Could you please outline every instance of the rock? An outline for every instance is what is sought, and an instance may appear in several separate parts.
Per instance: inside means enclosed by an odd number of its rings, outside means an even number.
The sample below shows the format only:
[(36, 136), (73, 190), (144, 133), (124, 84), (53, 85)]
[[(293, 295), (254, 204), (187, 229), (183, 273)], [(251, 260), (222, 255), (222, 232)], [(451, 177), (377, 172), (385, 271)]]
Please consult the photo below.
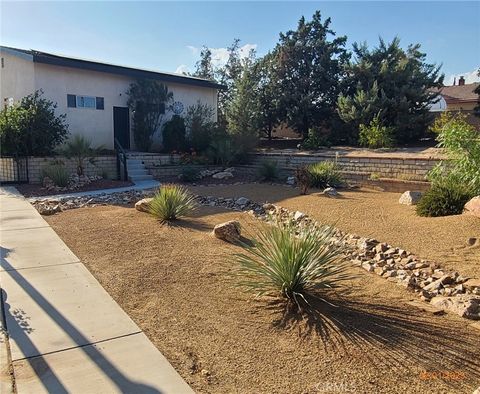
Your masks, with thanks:
[(231, 172), (223, 171), (224, 172), (219, 172), (212, 175), (212, 178), (217, 179), (226, 179), (233, 178), (233, 174)]
[(480, 279), (469, 279), (463, 283), (463, 285), (466, 289), (470, 291), (474, 291), (476, 289), (480, 289)]
[(333, 187), (329, 187), (325, 189), (324, 189), (322, 193), (328, 197), (335, 197), (339, 196), (339, 195), (338, 191), (334, 188)]
[(54, 206), (42, 205), (38, 206), (37, 209), (40, 214), (46, 216), (52, 215), (56, 213), (61, 211), (61, 208), (58, 204)]
[(250, 200), (244, 197), (239, 197), (239, 198), (235, 200), (235, 205), (239, 206), (243, 206), (247, 205), (250, 201)]
[(135, 203), (135, 209), (141, 212), (149, 212), (149, 208), (150, 204), (153, 199), (154, 198), (145, 198)]
[(435, 296), (430, 302), (433, 306), (448, 311), (455, 313), (460, 316), (466, 318), (476, 320), (480, 320), (480, 297), (461, 294), (453, 297)]
[(241, 232), (241, 224), (237, 221), (229, 221), (224, 223), (216, 225), (214, 228), (213, 233), (216, 238), (230, 242), (236, 242), (240, 240)]
[(294, 220), (297, 221), (301, 220), (302, 219), (306, 216), (303, 212), (297, 211), (294, 214)]
[(400, 205), (401, 204), (408, 205), (416, 205), (420, 199), (422, 195), (422, 193), (421, 192), (411, 191), (405, 191), (401, 196), (399, 200)]
[(291, 176), (287, 178), (286, 183), (286, 184), (290, 185), (294, 186), (292, 185), (295, 185), (296, 182), (295, 177)]
[(474, 197), (465, 204), (464, 209), (464, 213), (467, 213), (475, 216), (480, 218), (480, 195), (475, 197)]
[(235, 168), (233, 167), (229, 167), (231, 168), (227, 168), (222, 171), (225, 172), (232, 173), (232, 175), (234, 171), (235, 173)]

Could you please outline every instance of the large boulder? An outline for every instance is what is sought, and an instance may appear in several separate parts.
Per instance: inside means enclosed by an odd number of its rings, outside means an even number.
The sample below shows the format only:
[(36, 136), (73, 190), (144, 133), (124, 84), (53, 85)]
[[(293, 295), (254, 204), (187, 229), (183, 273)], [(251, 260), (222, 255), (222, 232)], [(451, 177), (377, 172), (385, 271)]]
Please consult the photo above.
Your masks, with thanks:
[(148, 214), (149, 210), (150, 204), (153, 199), (154, 198), (145, 198), (143, 199), (138, 201), (135, 205), (135, 209), (141, 212), (147, 212)]
[(475, 216), (480, 217), (480, 195), (475, 197), (474, 197), (465, 204), (464, 208), (464, 212)]
[(455, 313), (462, 317), (475, 320), (480, 320), (480, 297), (472, 295), (465, 295), (463, 294), (452, 297), (437, 296), (431, 299), (430, 303), (434, 306), (441, 309)]
[(416, 205), (422, 196), (422, 193), (417, 191), (405, 191), (401, 196), (399, 200), (400, 205), (401, 204), (408, 205)]
[(234, 243), (240, 240), (241, 232), (241, 224), (237, 221), (227, 221), (229, 222), (222, 223), (215, 226), (213, 232), (214, 236), (217, 238), (225, 241)]

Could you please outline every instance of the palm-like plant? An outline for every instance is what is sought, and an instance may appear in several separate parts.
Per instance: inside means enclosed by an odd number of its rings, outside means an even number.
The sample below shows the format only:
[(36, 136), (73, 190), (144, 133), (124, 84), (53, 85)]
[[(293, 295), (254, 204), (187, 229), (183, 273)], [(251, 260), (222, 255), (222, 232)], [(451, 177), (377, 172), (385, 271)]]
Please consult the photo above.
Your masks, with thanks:
[(77, 134), (68, 140), (63, 150), (63, 154), (68, 158), (72, 158), (75, 160), (77, 168), (77, 175), (83, 176), (85, 171), (86, 161), (94, 165), (95, 163), (95, 157), (98, 153), (101, 147), (97, 148), (92, 148), (91, 141), (81, 135)]
[(304, 294), (337, 288), (341, 282), (352, 277), (345, 271), (348, 266), (342, 257), (343, 249), (332, 243), (335, 229), (329, 226), (309, 227), (299, 230), (297, 226), (290, 224), (273, 226), (266, 226), (258, 232), (258, 238), (253, 240), (253, 246), (244, 244), (245, 253), (237, 254), (236, 259), (240, 266), (235, 272), (240, 286), (259, 295), (280, 296), (296, 302), (300, 308), (299, 300), (306, 300)]
[(195, 197), (185, 188), (181, 186), (173, 184), (166, 184), (161, 186), (159, 190), (155, 195), (149, 205), (149, 212), (160, 220), (161, 223), (176, 220), (183, 216), (187, 216), (193, 212), (196, 208)]

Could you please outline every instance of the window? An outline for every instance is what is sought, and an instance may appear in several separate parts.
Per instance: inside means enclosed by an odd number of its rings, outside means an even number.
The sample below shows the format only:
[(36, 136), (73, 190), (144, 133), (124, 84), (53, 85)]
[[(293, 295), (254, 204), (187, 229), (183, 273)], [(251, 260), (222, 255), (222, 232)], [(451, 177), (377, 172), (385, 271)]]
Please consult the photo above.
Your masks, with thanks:
[(76, 106), (79, 108), (96, 108), (96, 99), (95, 97), (87, 96), (76, 96)]
[(67, 107), (72, 108), (84, 108), (91, 109), (104, 110), (104, 97), (83, 96), (77, 95), (67, 94)]

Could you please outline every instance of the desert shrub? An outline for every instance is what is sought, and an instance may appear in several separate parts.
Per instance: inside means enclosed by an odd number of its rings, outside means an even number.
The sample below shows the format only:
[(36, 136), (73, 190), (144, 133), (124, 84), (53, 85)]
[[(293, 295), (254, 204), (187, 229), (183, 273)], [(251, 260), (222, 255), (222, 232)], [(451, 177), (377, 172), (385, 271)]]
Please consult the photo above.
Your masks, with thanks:
[(301, 166), (297, 168), (296, 168), (295, 172), (296, 182), (299, 185), (300, 189), (300, 194), (305, 195), (308, 191), (311, 186), (312, 182), (311, 176), (310, 172), (306, 166)]
[(220, 137), (220, 138), (213, 140), (210, 144), (206, 152), (207, 156), (212, 164), (227, 166), (234, 164), (237, 160), (238, 151), (232, 139), (227, 137)]
[(435, 217), (461, 214), (465, 205), (475, 194), (470, 186), (451, 175), (444, 180), (434, 182), (429, 190), (427, 190), (421, 198), (416, 207), (416, 211), (419, 216)]
[(193, 167), (189, 166), (184, 166), (181, 170), (180, 176), (182, 181), (187, 182), (194, 182), (199, 179), (199, 170)]
[(258, 174), (261, 180), (264, 181), (272, 181), (278, 179), (279, 174), (278, 163), (275, 161), (269, 160), (265, 160), (260, 163), (260, 167), (258, 169)]
[(338, 187), (342, 185), (343, 179), (339, 171), (338, 165), (334, 162), (330, 161), (324, 161), (315, 163), (308, 166), (308, 170), (310, 174), (311, 182), (312, 187), (322, 188), (329, 187)]
[(379, 115), (376, 115), (368, 125), (362, 124), (359, 125), (359, 145), (370, 148), (386, 148), (394, 146), (393, 132), (392, 128), (383, 125)]
[(0, 114), (0, 143), (3, 154), (40, 156), (52, 154), (55, 148), (65, 140), (68, 134), (68, 127), (65, 114), (60, 115), (56, 115), (55, 111), (57, 104), (42, 97), (43, 93), (41, 90), (23, 98), (19, 103), (7, 108), (3, 109)]
[(342, 249), (330, 243), (335, 230), (328, 226), (306, 228), (296, 235), (298, 229), (290, 224), (280, 224), (276, 226), (266, 226), (256, 232), (257, 238), (252, 239), (252, 245), (243, 244), (244, 252), (235, 256), (240, 267), (236, 270), (239, 285), (258, 295), (280, 296), (299, 303), (309, 293), (334, 289), (349, 276), (345, 273), (346, 265), (342, 258)]
[(76, 164), (77, 170), (77, 175), (81, 176), (84, 175), (85, 169), (87, 162), (95, 166), (97, 152), (103, 147), (96, 148), (92, 148), (91, 141), (81, 135), (77, 134), (70, 138), (66, 143), (64, 148), (60, 150), (66, 157), (74, 160)]
[(69, 183), (70, 179), (70, 174), (64, 165), (60, 163), (53, 163), (48, 165), (42, 169), (42, 180), (46, 177), (50, 178), (56, 186), (61, 187), (67, 187)]
[(159, 219), (162, 223), (179, 219), (180, 217), (187, 216), (195, 210), (196, 205), (194, 196), (185, 188), (181, 186), (172, 184), (166, 184), (161, 186), (159, 190), (155, 195), (149, 205), (149, 212), (154, 216)]
[(319, 128), (310, 128), (308, 132), (308, 136), (300, 145), (300, 149), (310, 150), (314, 150), (318, 149), (322, 147), (330, 147), (332, 144), (327, 133), (323, 132), (323, 130)]
[(162, 141), (164, 150), (168, 152), (177, 151), (184, 151), (186, 148), (186, 131), (185, 122), (183, 118), (178, 115), (174, 115), (171, 119), (164, 124), (162, 131), (163, 140)]
[(444, 112), (434, 123), (431, 129), (437, 136), (438, 146), (444, 149), (449, 159), (448, 161), (442, 162), (429, 173), (428, 178), (433, 182), (441, 182), (446, 176), (450, 177), (450, 175), (472, 188), (474, 192), (480, 193), (480, 135), (473, 126), (466, 121), (466, 116), (460, 113)]
[(185, 124), (187, 132), (187, 144), (197, 152), (204, 152), (210, 144), (212, 140), (212, 136), (215, 130), (215, 125), (213, 119), (214, 110), (210, 106), (197, 102), (197, 104), (189, 107), (187, 109), (185, 120)]

